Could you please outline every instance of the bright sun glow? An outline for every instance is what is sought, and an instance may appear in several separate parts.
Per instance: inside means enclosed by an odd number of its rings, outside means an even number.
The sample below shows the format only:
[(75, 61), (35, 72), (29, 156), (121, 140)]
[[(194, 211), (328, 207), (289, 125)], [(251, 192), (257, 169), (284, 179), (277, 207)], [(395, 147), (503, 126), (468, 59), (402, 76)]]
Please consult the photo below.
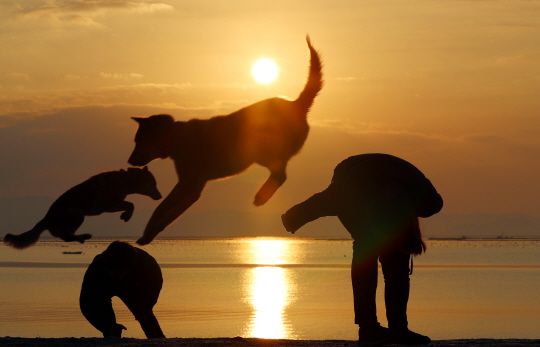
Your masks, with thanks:
[(278, 68), (274, 61), (270, 59), (266, 58), (261, 58), (254, 63), (252, 70), (252, 74), (256, 81), (263, 84), (267, 84), (272, 82), (276, 79), (278, 72)]

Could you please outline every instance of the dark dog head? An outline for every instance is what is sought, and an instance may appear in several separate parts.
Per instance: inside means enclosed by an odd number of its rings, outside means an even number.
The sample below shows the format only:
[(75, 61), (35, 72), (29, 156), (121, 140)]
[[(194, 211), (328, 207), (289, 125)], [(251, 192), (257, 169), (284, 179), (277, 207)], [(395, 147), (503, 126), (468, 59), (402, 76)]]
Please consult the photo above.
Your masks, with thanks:
[(142, 166), (146, 165), (153, 160), (159, 158), (164, 159), (169, 156), (169, 151), (170, 135), (171, 129), (174, 123), (174, 119), (169, 115), (165, 115), (156, 115), (146, 118), (132, 117), (135, 121), (139, 123), (139, 127), (135, 136), (135, 147), (128, 161), (128, 163), (134, 166)]
[(134, 191), (134, 193), (148, 196), (155, 200), (159, 200), (163, 197), (157, 188), (157, 184), (155, 179), (153, 175), (146, 166), (142, 168), (128, 168), (127, 172), (131, 186)]

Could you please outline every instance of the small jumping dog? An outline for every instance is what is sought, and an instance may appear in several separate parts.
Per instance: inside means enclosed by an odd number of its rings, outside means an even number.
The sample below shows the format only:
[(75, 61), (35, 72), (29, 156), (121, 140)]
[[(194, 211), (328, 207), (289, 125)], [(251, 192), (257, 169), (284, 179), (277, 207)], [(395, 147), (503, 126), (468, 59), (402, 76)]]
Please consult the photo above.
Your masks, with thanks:
[(103, 172), (70, 189), (60, 196), (51, 206), (44, 218), (34, 226), (31, 230), (19, 235), (6, 234), (2, 242), (16, 249), (25, 249), (36, 243), (43, 231), (48, 230), (53, 236), (58, 237), (65, 241), (76, 241), (83, 243), (93, 235), (89, 234), (75, 235), (76, 230), (82, 225), (86, 216), (95, 216), (107, 212), (123, 212), (119, 217), (125, 221), (129, 221), (134, 211), (133, 203), (123, 200), (130, 194), (139, 194), (148, 196), (155, 200), (163, 198), (158, 190), (154, 176), (146, 166), (142, 168), (128, 168), (127, 171), (122, 169), (118, 171)]

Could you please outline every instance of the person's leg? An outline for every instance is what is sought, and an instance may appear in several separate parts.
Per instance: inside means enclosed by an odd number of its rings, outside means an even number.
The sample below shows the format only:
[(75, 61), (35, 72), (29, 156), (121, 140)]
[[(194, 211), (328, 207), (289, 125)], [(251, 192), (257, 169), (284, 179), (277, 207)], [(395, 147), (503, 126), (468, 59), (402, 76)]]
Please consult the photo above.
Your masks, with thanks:
[(378, 255), (374, 255), (367, 253), (364, 246), (355, 240), (353, 248), (353, 257), (351, 269), (351, 276), (353, 291), (355, 318), (355, 322), (361, 328), (369, 329), (379, 325), (376, 312), (376, 293), (378, 277)]
[(385, 295), (386, 313), (388, 321), (388, 326), (391, 330), (396, 331), (406, 330), (408, 325), (407, 316), (407, 307), (409, 296), (410, 287), (409, 278), (409, 263), (410, 255), (398, 250), (394, 250), (383, 253), (380, 258), (385, 284)]
[(139, 322), (147, 338), (151, 339), (152, 338), (166, 338), (162, 331), (158, 321), (152, 311), (151, 311), (145, 315), (138, 317), (136, 315), (136, 318)]
[(407, 314), (407, 307), (410, 289), (409, 274), (409, 263), (410, 255), (400, 250), (394, 250), (381, 255), (380, 259), (385, 280), (385, 300), (387, 317), (390, 330), (397, 335), (394, 343), (409, 345), (421, 345), (428, 344), (432, 341), (429, 337), (413, 332), (408, 329)]
[(358, 342), (359, 346), (370, 347), (383, 345), (391, 342), (396, 337), (390, 330), (380, 325), (377, 318), (376, 305), (376, 294), (378, 275), (378, 257), (377, 252), (373, 252), (369, 246), (370, 242), (363, 242), (360, 245), (356, 240), (353, 255), (353, 261), (351, 269), (351, 276), (353, 287), (355, 318), (355, 323), (359, 325)]
[(161, 287), (156, 287), (154, 288), (146, 288), (146, 290), (140, 292), (132, 289), (127, 291), (125, 288), (119, 296), (133, 314), (143, 330), (147, 338), (165, 338), (158, 321), (153, 312), (153, 307), (157, 302)]

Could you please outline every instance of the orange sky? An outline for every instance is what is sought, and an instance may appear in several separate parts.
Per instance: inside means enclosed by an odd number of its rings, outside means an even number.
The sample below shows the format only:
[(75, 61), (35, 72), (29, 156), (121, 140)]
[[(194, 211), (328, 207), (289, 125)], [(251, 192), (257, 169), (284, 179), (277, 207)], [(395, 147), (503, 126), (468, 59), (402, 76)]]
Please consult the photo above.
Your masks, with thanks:
[[(368, 152), (383, 152), (400, 156), (421, 168), (445, 198), (444, 213), (511, 212), (540, 216), (540, 21), (540, 1), (209, 1), (66, 1), (3, 1), (0, 10), (0, 197), (43, 195), (54, 197), (98, 172), (126, 167), (137, 125), (129, 117), (169, 112), (179, 120), (225, 114), (267, 97), (283, 95), (295, 98), (301, 90), (307, 73), (308, 53), (304, 38), (307, 32), (324, 59), (325, 85), (310, 114), (311, 132), (302, 152), (289, 163), (288, 180), (268, 204), (257, 209), (251, 205), (254, 195), (267, 176), (267, 170), (256, 166), (240, 176), (211, 184), (189, 213), (215, 209), (233, 209), (269, 214), (284, 210), (327, 186), (335, 165), (347, 156)], [(273, 58), (281, 68), (277, 82), (264, 86), (256, 83), (250, 75), (252, 63), (261, 56)], [(176, 179), (171, 160), (152, 162), (149, 167), (156, 174), (162, 193), (168, 193)], [(143, 198), (131, 198), (139, 208), (152, 207), (157, 203)]]

